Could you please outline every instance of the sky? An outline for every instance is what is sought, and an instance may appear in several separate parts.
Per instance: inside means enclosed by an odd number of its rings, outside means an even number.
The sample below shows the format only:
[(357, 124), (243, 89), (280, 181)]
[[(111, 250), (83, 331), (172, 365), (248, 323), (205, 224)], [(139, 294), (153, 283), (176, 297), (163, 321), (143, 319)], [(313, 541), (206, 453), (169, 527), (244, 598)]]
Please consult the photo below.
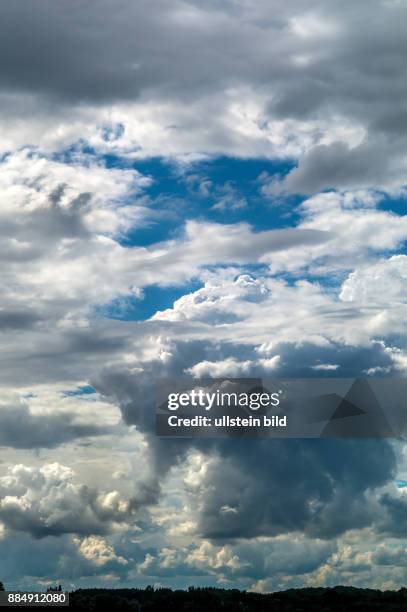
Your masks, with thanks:
[(41, 589), (58, 581), (67, 589), (91, 586), (164, 586), (213, 585), (265, 592), (294, 587), (344, 584), (385, 589), (407, 585), (407, 448), (401, 439), (230, 440), (158, 440), (153, 431), (154, 380), (164, 376), (306, 377), (407, 376), (407, 110), (406, 0), (286, 0), (209, 0), (203, 3), (192, 0), (15, 0), (0, 4), (0, 448), (0, 578), (9, 589)]

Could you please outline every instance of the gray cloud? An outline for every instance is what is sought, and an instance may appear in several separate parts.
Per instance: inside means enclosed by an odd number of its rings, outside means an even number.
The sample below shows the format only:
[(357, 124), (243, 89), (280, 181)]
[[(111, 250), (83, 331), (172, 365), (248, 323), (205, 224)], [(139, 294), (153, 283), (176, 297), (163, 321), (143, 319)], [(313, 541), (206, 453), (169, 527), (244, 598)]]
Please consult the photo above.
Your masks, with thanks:
[[(186, 365), (206, 358), (224, 358), (229, 348), (236, 355), (236, 345), (222, 347), (201, 342), (179, 343), (170, 348), (166, 361), (158, 360), (145, 363), (143, 373), (132, 373), (123, 369), (106, 372), (92, 384), (119, 406), (126, 421), (137, 425), (147, 436), (151, 453), (152, 478), (158, 494), (171, 466), (182, 464), (191, 451), (199, 451), (209, 458), (215, 456), (215, 462), (209, 462), (198, 490), (192, 493), (188, 501), (198, 535), (215, 540), (272, 536), (301, 530), (313, 537), (331, 538), (350, 529), (368, 526), (374, 524), (376, 508), (371, 505), (370, 493), (383, 486), (395, 477), (396, 455), (390, 442), (386, 440), (234, 440), (159, 440), (152, 434), (154, 419), (154, 395), (153, 382), (158, 376), (180, 376)], [(297, 357), (291, 347), (283, 347), (283, 351), (290, 351), (286, 358), (288, 366), (282, 370), (282, 375), (310, 375), (310, 367), (322, 354), (312, 345), (302, 347)], [(347, 375), (355, 375), (355, 367), (366, 368), (372, 357), (367, 352), (336, 348), (322, 353), (327, 361), (334, 355), (336, 362), (346, 364)], [(243, 346), (238, 358), (250, 357), (250, 349)], [(230, 508), (231, 512), (222, 512), (222, 508)], [(377, 363), (377, 355), (372, 360)]]
[[(15, 583), (17, 574), (19, 578), (19, 584), (23, 584), (28, 589), (42, 580), (58, 583), (63, 580), (65, 586), (80, 584), (87, 579), (94, 584), (100, 574), (104, 580), (107, 573), (116, 573), (124, 577), (133, 564), (123, 562), (122, 551), (123, 547), (117, 540), (109, 538), (94, 537), (78, 539), (65, 534), (57, 538), (50, 536), (34, 540), (26, 533), (8, 532), (1, 541), (3, 554), (0, 560), (0, 573), (7, 588), (11, 588)], [(142, 550), (134, 543), (130, 550), (125, 550), (126, 555), (133, 561), (138, 558), (142, 558)], [(119, 548), (120, 552), (115, 553)]]
[[(59, 93), (74, 98), (117, 98), (131, 97), (155, 87), (175, 91), (185, 96), (194, 96), (203, 89), (222, 88), (237, 81), (269, 84), (276, 83), (284, 92), (277, 97), (276, 106), (281, 113), (305, 114), (309, 111), (308, 98), (313, 100), (312, 109), (337, 101), (350, 109), (357, 108), (362, 115), (362, 104), (367, 101), (379, 111), (385, 105), (394, 106), (405, 90), (403, 54), (406, 48), (402, 24), (406, 9), (402, 3), (385, 4), (375, 1), (373, 12), (371, 3), (364, 1), (356, 7), (347, 1), (338, 6), (335, 2), (319, 3), (287, 2), (284, 7), (274, 2), (213, 2), (203, 7), (194, 2), (160, 2), (152, 12), (147, 1), (135, 3), (120, 0), (114, 9), (103, 0), (88, 5), (42, 0), (34, 3), (17, 0), (11, 5), (4, 5), (1, 10), (1, 70), (3, 86)], [(291, 60), (300, 53), (311, 58), (299, 65)], [(382, 79), (387, 77), (388, 88), (382, 88)], [(372, 88), (379, 95), (372, 101)], [(364, 27), (368, 15), (370, 27)], [(391, 90), (399, 95), (392, 97)]]
[[(240, 151), (240, 155), (273, 154), (266, 142), (268, 137), (274, 142), (276, 126), (267, 122), (291, 120), (309, 122), (304, 142), (297, 147), (298, 154), (312, 150), (286, 183), (295, 190), (308, 191), (323, 187), (364, 186), (369, 180), (389, 186), (403, 183), (405, 172), (402, 159), (406, 150), (406, 114), (403, 101), (407, 95), (405, 58), (406, 48), (403, 24), (406, 18), (406, 8), (403, 2), (341, 2), (288, 2), (283, 6), (274, 2), (210, 2), (203, 6), (191, 1), (157, 2), (154, 12), (146, 0), (136, 3), (120, 0), (113, 7), (103, 0), (84, 5), (78, 3), (16, 0), (12, 5), (4, 4), (0, 10), (0, 85), (6, 112), (22, 112), (23, 103), (16, 103), (15, 96), (42, 97), (36, 112), (58, 114), (49, 102), (56, 97), (69, 108), (79, 105), (113, 105), (128, 101), (143, 104), (176, 104), (163, 124), (157, 119), (163, 139), (169, 127), (177, 132), (177, 141), (190, 134), (184, 153)], [(244, 140), (230, 128), (229, 106), (233, 90), (244, 92), (242, 99), (259, 105), (258, 117), (252, 121), (250, 138)], [(192, 115), (186, 114), (179, 100), (194, 108)], [(128, 118), (129, 124), (123, 127), (132, 131), (132, 117)], [(203, 142), (201, 130), (203, 121), (206, 133)], [(299, 126), (295, 138), (301, 139)]]
[(364, 142), (358, 146), (351, 148), (344, 142), (335, 142), (329, 145), (320, 145), (313, 148), (300, 160), (298, 167), (289, 172), (283, 180), (271, 184), (267, 191), (271, 195), (278, 195), (281, 191), (291, 193), (313, 194), (323, 190), (363, 188), (378, 189), (384, 186), (391, 188), (398, 183), (400, 175), (403, 171), (402, 165), (398, 159), (393, 157), (395, 152), (394, 143), (377, 140), (373, 142)]
[(25, 404), (15, 405), (0, 406), (0, 446), (25, 449), (44, 448), (51, 448), (67, 442), (81, 438), (104, 435), (112, 432), (112, 428), (96, 424), (84, 424), (76, 423), (73, 414), (68, 412), (55, 412), (50, 414), (38, 415), (33, 415)]
[(0, 329), (5, 330), (26, 330), (33, 327), (44, 318), (40, 313), (30, 310), (18, 310), (12, 309), (14, 310), (0, 310)]
[[(229, 441), (220, 447), (221, 461), (209, 469), (198, 498), (197, 508), (201, 508), (198, 529), (206, 537), (217, 539), (269, 535), (301, 530), (315, 537), (331, 537), (352, 528), (360, 528), (372, 524), (374, 518), (367, 492), (383, 485), (393, 477), (396, 465), (395, 457), (390, 444), (382, 440), (356, 441), (324, 440), (267, 440), (250, 444), (246, 439), (243, 444)], [(220, 512), (223, 507), (235, 508), (236, 512)]]
[[(289, 192), (300, 193), (315, 193), (322, 190), (328, 190), (334, 188), (350, 188), (354, 186), (369, 186), (382, 183), (388, 170), (386, 166), (387, 161), (383, 159), (383, 153), (378, 149), (370, 149), (365, 145), (351, 149), (344, 143), (339, 142), (329, 145), (321, 145), (312, 149), (300, 162), (299, 167), (290, 172), (282, 183), (282, 188)], [(380, 167), (380, 175), (376, 174)]]
[(397, 495), (386, 493), (382, 495), (380, 500), (382, 508), (382, 513), (377, 519), (377, 527), (380, 532), (393, 537), (404, 537), (407, 533), (407, 521), (406, 517), (407, 503), (404, 495)]
[[(0, 328), (2, 335), (1, 384), (8, 388), (67, 382), (67, 387), (90, 381), (111, 404), (119, 406), (126, 426), (138, 428), (136, 443), (108, 424), (95, 425), (89, 407), (73, 410), (37, 404), (38, 412), (16, 402), (0, 408), (0, 443), (25, 462), (0, 475), (0, 575), (57, 576), (56, 568), (73, 579), (105, 573), (128, 578), (130, 564), (144, 567), (132, 580), (144, 580), (144, 576), (224, 576), (239, 581), (282, 573), (286, 581), (324, 567), (330, 581), (368, 571), (372, 564), (404, 567), (404, 550), (381, 550), (374, 556), (338, 553), (334, 538), (367, 526), (383, 537), (406, 536), (406, 503), (390, 486), (401, 458), (387, 440), (159, 440), (153, 435), (154, 381), (157, 376), (180, 376), (190, 367), (244, 367), (246, 374), (262, 375), (276, 356), (282, 376), (309, 376), (315, 367), (333, 364), (341, 376), (379, 372), (388, 374), (404, 367), (403, 263), (400, 259), (371, 263), (376, 254), (396, 250), (406, 237), (403, 218), (376, 208), (369, 190), (384, 189), (395, 193), (405, 184), (407, 141), (406, 6), (404, 2), (295, 0), (187, 1), (118, 1), (18, 0), (0, 4), (0, 102), (2, 110), (2, 151), (15, 151), (1, 157), (0, 247), (2, 298)], [(256, 232), (248, 225), (188, 221), (175, 238), (145, 247), (124, 247), (119, 238), (152, 218), (160, 219), (160, 197), (137, 199), (150, 180), (131, 170), (101, 167), (101, 156), (109, 152), (128, 159), (155, 155), (189, 162), (206, 155), (295, 159), (298, 165), (277, 183), (265, 181), (262, 190), (278, 200), (284, 194), (365, 188), (365, 193), (352, 199), (329, 193), (304, 202), (298, 227)], [(95, 308), (126, 296), (139, 299), (142, 287), (179, 285), (196, 277), (209, 281), (204, 287), (147, 323), (121, 322), (95, 317)], [(137, 452), (137, 465), (130, 477), (138, 480), (127, 496), (88, 485), (59, 462), (38, 467), (32, 448), (57, 459), (64, 453), (76, 464), (78, 442), (93, 437), (86, 470), (91, 483), (105, 449), (99, 438), (108, 432), (119, 473), (110, 477), (120, 491), (128, 487), (126, 461)], [(252, 206), (228, 182), (219, 187), (197, 177), (189, 183), (191, 197), (211, 196), (220, 211)], [(285, 283), (274, 275), (257, 280), (247, 277), (245, 267), (261, 263), (273, 273), (309, 269), (319, 278), (334, 280), (329, 286), (306, 277)], [(164, 516), (162, 503), (177, 521), (184, 512), (189, 532), (177, 551)], [(182, 471), (195, 453), (203, 457), (198, 486), (182, 481)], [(143, 530), (133, 537), (135, 515), (144, 519)], [(156, 504), (156, 523), (146, 513), (150, 504)], [(182, 216), (188, 218), (188, 202), (183, 202)], [(222, 283), (228, 265), (232, 280)], [(60, 153), (71, 146), (69, 160)], [(215, 280), (212, 268), (223, 268)]]

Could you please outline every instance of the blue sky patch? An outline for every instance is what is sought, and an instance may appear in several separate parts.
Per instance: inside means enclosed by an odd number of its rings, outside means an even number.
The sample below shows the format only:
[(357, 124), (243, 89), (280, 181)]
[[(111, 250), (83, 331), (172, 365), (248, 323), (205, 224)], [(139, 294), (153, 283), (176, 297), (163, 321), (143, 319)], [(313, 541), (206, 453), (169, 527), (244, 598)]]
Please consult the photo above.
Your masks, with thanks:
[(164, 310), (172, 307), (174, 302), (184, 295), (195, 291), (203, 286), (201, 282), (192, 281), (186, 285), (166, 287), (162, 287), (155, 285), (149, 286), (143, 289), (143, 298), (138, 298), (133, 295), (123, 296), (103, 305), (96, 306), (96, 316), (125, 321), (136, 321), (145, 320), (151, 317), (158, 311)]

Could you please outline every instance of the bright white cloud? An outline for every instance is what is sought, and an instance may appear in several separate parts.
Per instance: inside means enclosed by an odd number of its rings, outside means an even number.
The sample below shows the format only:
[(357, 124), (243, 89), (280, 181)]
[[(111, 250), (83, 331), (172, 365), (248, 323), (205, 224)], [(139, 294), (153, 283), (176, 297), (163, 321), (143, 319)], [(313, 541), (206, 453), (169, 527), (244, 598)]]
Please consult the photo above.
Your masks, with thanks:
[(38, 468), (21, 465), (12, 466), (6, 475), (0, 478), (0, 516), (7, 527), (19, 531), (27, 531), (36, 537), (44, 537), (48, 535), (59, 535), (65, 533), (79, 533), (83, 534), (102, 533), (111, 530), (116, 523), (120, 523), (128, 517), (128, 506), (122, 509), (108, 508), (104, 505), (105, 494), (99, 494), (96, 490), (74, 481), (74, 473), (72, 469), (54, 462)]
[(116, 554), (113, 547), (107, 543), (105, 539), (99, 536), (91, 536), (83, 538), (82, 540), (77, 539), (76, 541), (78, 545), (79, 551), (84, 558), (97, 566), (104, 566), (109, 563), (116, 562), (121, 565), (127, 565), (128, 561), (123, 557)]
[(407, 306), (407, 255), (396, 255), (385, 260), (381, 260), (376, 263), (357, 269), (351, 273), (342, 286), (340, 297), (343, 301), (367, 304), (379, 304), (390, 305), (395, 308), (397, 304)]
[[(407, 164), (405, 31), (406, 7), (404, 2), (314, 0), (210, 2), (203, 6), (193, 0), (151, 3), (120, 0), (113, 8), (98, 0), (83, 6), (39, 0), (35, 3), (4, 3), (0, 8), (0, 101), (2, 106), (0, 151), (1, 369), (0, 444), (6, 447), (0, 477), (0, 538), (8, 555), (14, 554), (30, 577), (25, 533), (36, 538), (46, 574), (74, 560), (83, 576), (104, 572), (114, 580), (135, 568), (132, 578), (207, 575), (262, 590), (305, 584), (343, 582), (373, 571), (377, 584), (402, 585), (405, 549), (384, 545), (374, 554), (374, 511), (379, 515), (380, 493), (394, 476), (395, 458), (391, 444), (339, 447), (262, 445), (245, 454), (235, 445), (164, 445), (151, 436), (152, 382), (156, 376), (245, 376), (279, 373), (329, 375), (360, 372), (372, 375), (406, 372), (406, 256), (400, 253), (407, 238), (407, 217), (382, 207), (385, 194), (404, 200)], [(152, 200), (146, 191), (158, 178), (140, 174), (131, 164), (156, 156), (175, 165), (189, 189), (177, 232), (146, 246), (125, 246), (124, 235), (162, 217), (160, 194)], [(264, 173), (253, 184), (253, 197), (239, 194), (230, 182), (201, 176), (193, 163), (227, 157), (278, 160), (292, 169), (284, 177)], [(142, 322), (116, 321), (100, 316), (112, 307), (143, 299), (144, 288), (154, 285), (171, 289), (193, 280), (203, 284)], [(283, 228), (257, 231), (251, 221), (259, 189), (263, 215), (273, 220), (272, 205), (281, 204)], [(400, 536), (405, 509), (399, 497), (388, 497), (383, 530)], [(210, 215), (197, 216), (194, 204), (196, 198), (213, 198)], [(99, 392), (90, 396), (63, 393), (93, 381)], [(305, 194), (309, 197), (293, 211), (290, 194)], [(141, 533), (133, 523), (136, 510), (147, 528)], [(232, 223), (227, 215), (239, 214), (240, 222)], [(343, 534), (337, 550), (334, 535)]]

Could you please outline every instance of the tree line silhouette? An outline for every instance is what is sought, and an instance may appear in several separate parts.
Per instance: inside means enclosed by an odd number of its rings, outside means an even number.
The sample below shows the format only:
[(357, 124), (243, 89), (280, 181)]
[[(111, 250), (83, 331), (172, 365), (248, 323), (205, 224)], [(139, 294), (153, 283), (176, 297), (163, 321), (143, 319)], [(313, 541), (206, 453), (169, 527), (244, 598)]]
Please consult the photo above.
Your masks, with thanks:
[[(150, 586), (144, 589), (104, 589), (96, 588), (75, 590), (69, 594), (71, 610), (108, 610), (143, 612), (312, 612), (358, 612), (407, 610), (407, 589), (403, 588), (397, 591), (385, 591), (339, 586), (331, 588), (313, 588), (291, 589), (284, 591), (264, 594), (230, 589), (223, 589), (208, 587), (190, 587), (186, 590), (174, 590), (167, 588), (156, 588)], [(0, 591), (5, 589), (0, 581)]]
[(99, 610), (106, 609), (143, 612), (311, 612), (351, 612), (407, 610), (407, 589), (382, 592), (378, 590), (338, 586), (334, 588), (315, 588), (295, 589), (265, 594), (241, 591), (234, 589), (203, 588), (191, 587), (187, 590), (173, 590), (166, 588), (155, 589), (151, 586), (144, 589), (80, 589), (70, 594), (70, 607), (74, 610)]

